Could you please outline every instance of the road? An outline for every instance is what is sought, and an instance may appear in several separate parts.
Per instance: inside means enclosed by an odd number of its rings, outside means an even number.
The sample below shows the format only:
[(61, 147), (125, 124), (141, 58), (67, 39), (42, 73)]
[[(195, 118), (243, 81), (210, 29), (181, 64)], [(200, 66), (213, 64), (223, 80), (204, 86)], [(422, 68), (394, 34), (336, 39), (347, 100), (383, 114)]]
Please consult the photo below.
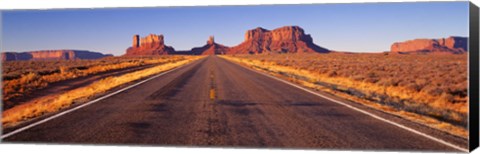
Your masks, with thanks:
[[(460, 151), (451, 147), (385, 122), (331, 101), (243, 67), (215, 56), (209, 56), (122, 92), (49, 121), (15, 134), (4, 139), (5, 142), (63, 143), (76, 144), (119, 144), (142, 145), (184, 146), (224, 146), (295, 148), (333, 149), (394, 150)], [(467, 142), (414, 124), (408, 124), (446, 140), (462, 144)], [(380, 115), (404, 123), (393, 116)]]

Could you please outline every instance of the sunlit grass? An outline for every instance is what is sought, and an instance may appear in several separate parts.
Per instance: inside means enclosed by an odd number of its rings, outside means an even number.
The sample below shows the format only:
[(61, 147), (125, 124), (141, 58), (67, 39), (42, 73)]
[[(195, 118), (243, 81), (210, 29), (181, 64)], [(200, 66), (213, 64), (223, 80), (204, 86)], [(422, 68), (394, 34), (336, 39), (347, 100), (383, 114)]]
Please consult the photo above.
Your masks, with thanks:
[(351, 54), (335, 53), (333, 54), (321, 54), (299, 55), (289, 54), (267, 55), (245, 55), (221, 56), (232, 61), (240, 63), (256, 69), (265, 71), (275, 75), (283, 76), (290, 80), (311, 88), (326, 91), (341, 97), (401, 116), (407, 119), (419, 122), (464, 137), (468, 135), (466, 128), (468, 108), (467, 91), (467, 55), (395, 55), (373, 54)]
[(65, 60), (49, 61), (21, 61), (3, 62), (2, 67), (3, 68), (2, 73), (3, 79), (2, 83), (3, 89), (3, 102), (7, 102), (14, 97), (21, 97), (33, 91), (46, 87), (52, 83), (95, 74), (103, 72), (127, 68), (151, 64), (159, 64), (173, 62), (181, 60), (185, 60), (183, 56), (165, 56), (161, 57), (134, 57), (136, 58), (122, 57), (109, 58), (94, 60), (81, 60), (69, 61)]
[(12, 125), (18, 122), (40, 116), (47, 113), (55, 112), (71, 105), (77, 102), (83, 102), (98, 94), (100, 94), (126, 83), (128, 83), (137, 80), (184, 65), (201, 58), (203, 58), (199, 56), (185, 56), (182, 60), (166, 63), (150, 68), (114, 77), (109, 77), (93, 83), (89, 85), (68, 91), (60, 94), (54, 95), (49, 96), (37, 99), (14, 107), (3, 112), (2, 117), (2, 125), (7, 126)]

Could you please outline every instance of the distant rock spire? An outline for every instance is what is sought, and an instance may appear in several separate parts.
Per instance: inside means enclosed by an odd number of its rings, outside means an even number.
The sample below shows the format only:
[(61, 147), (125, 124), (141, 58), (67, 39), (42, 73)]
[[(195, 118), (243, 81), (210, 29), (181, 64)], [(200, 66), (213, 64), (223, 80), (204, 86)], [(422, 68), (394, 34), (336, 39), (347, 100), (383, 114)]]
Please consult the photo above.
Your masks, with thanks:
[(207, 44), (210, 44), (211, 45), (215, 43), (214, 40), (214, 36), (210, 36), (207, 42)]

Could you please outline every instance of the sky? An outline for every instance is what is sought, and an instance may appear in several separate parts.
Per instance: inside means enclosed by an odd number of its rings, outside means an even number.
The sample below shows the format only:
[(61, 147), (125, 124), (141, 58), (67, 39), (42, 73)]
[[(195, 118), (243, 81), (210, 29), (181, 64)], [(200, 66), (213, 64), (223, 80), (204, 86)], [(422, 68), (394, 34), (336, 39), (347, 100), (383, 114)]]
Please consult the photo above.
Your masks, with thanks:
[(177, 50), (188, 50), (194, 47), (204, 46), (210, 35), (215, 36), (215, 42), (229, 46), (239, 45), (244, 39), (246, 30), (262, 27), (270, 30), (284, 26), (296, 25), (302, 27), (306, 33), (311, 35), (315, 44), (335, 51), (368, 52), (379, 52), (388, 51), (392, 43), (418, 38), (441, 38), (451, 36), (468, 36), (468, 2), (408, 2), (406, 3), (370, 3), (336, 4), (261, 5), (253, 6), (212, 6), (188, 7), (115, 8), (73, 9), (38, 10), (8, 10), (2, 11), (2, 51), (24, 51), (58, 49), (72, 49), (87, 50), (118, 55), (124, 54), (126, 49), (132, 45), (132, 39), (134, 34), (145, 36), (151, 33), (164, 35), (166, 45), (172, 46)]

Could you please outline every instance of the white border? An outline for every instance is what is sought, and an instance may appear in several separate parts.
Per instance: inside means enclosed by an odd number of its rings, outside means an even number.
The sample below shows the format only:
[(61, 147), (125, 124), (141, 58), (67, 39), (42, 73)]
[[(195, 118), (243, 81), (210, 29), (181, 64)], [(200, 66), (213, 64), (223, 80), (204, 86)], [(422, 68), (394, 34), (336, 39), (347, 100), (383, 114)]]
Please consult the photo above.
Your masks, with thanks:
[[(410, 2), (433, 1), (453, 1), (451, 0), (380, 0), (382, 1), (374, 0), (261, 0), (263, 1), (255, 0), (230, 0), (226, 1), (218, 0), (186, 0), (164, 1), (142, 0), (0, 0), (0, 9), (31, 9), (74, 8), (101, 8), (108, 7), (106, 8), (117, 7), (141, 7), (164, 6), (203, 6), (226, 5), (252, 5), (279, 4), (300, 4), (323, 3), (354, 3), (387, 2)], [(463, 1), (461, 0), (452, 0), (455, 1)]]

